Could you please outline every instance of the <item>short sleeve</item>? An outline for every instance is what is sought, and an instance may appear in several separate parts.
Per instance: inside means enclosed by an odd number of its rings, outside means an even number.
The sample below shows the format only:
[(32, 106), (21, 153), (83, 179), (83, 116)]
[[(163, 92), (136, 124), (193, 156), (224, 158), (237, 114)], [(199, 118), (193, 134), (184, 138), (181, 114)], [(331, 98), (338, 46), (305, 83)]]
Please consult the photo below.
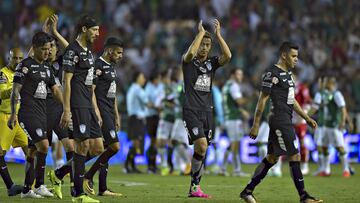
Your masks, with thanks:
[(47, 70), (51, 73), (50, 74), (48, 86), (49, 87), (51, 88), (52, 87), (55, 85), (58, 85), (55, 79), (55, 77), (54, 73), (51, 69)]
[(97, 85), (99, 79), (103, 74), (103, 70), (101, 62), (100, 63), (97, 59), (95, 62), (95, 68), (94, 73), (93, 84), (96, 85)]
[(62, 65), (64, 71), (67, 72), (73, 73), (75, 68), (76, 62), (77, 64), (79, 60), (79, 56), (76, 54), (75, 50), (68, 48), (65, 52), (63, 56)]
[(27, 75), (29, 71), (29, 67), (24, 63), (19, 63), (16, 68), (15, 70), (13, 82), (16, 83), (18, 83), (22, 85), (24, 84), (26, 76)]
[(315, 95), (314, 99), (313, 102), (314, 100), (312, 107), (316, 109), (318, 109), (321, 104), (322, 98), (320, 93), (318, 91)]
[(262, 87), (261, 91), (266, 94), (270, 94), (271, 92), (271, 90), (274, 84), (277, 84), (279, 81), (278, 77), (276, 77), (276, 76), (273, 72), (269, 71), (264, 74), (263, 73), (262, 79), (262, 83), (261, 87)]
[(335, 102), (339, 108), (347, 106), (346, 105), (345, 100), (341, 92), (340, 91), (336, 91), (334, 97)]
[(239, 84), (238, 84), (234, 82), (231, 86), (230, 88), (230, 92), (231, 96), (234, 100), (236, 100), (242, 97), (241, 89), (240, 88)]

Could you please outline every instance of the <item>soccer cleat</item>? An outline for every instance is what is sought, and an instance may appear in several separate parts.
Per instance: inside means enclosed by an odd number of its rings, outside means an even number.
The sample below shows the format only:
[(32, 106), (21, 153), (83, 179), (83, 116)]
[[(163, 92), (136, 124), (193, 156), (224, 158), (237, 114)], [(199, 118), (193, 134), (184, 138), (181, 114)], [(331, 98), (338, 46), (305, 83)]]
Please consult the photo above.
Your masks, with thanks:
[(93, 195), (95, 195), (95, 192), (93, 188), (93, 181), (89, 179), (84, 178), (83, 184), (84, 190), (85, 188), (86, 193)]
[(281, 171), (269, 170), (269, 173), (268, 171), (267, 176), (272, 177), (282, 177), (282, 172)]
[(54, 195), (55, 194), (51, 193), (45, 185), (41, 185), (39, 188), (35, 188), (34, 192), (39, 195), (43, 196), (44, 197), (53, 197)]
[(21, 198), (36, 198), (34, 199), (44, 198), (42, 196), (35, 193), (34, 192), (33, 190), (29, 190), (26, 194), (22, 193), (21, 194)]
[(331, 176), (331, 173), (323, 172), (322, 172), (318, 175), (322, 177), (327, 177)]
[(137, 168), (135, 166), (132, 171), (132, 173), (138, 174), (142, 174), (143, 172)]
[(162, 167), (161, 170), (161, 174), (162, 176), (166, 176), (169, 175), (170, 171), (171, 170), (167, 167)]
[(77, 197), (72, 197), (72, 202), (87, 203), (98, 203), (101, 201), (92, 198), (86, 195), (87, 194), (83, 194)]
[(351, 175), (351, 176), (355, 175), (355, 169), (351, 167), (349, 167), (349, 171)]
[(300, 203), (321, 203), (324, 201), (311, 196), (306, 192), (302, 195), (301, 195), (300, 199)]
[(250, 203), (256, 203), (256, 200), (251, 191), (249, 192), (248, 190), (247, 192), (245, 188), (240, 194), (240, 198), (244, 200), (245, 202)]
[(250, 177), (250, 174), (248, 173), (246, 173), (242, 171), (237, 171), (233, 173), (233, 176), (242, 177)]
[(207, 194), (206, 194), (201, 190), (200, 185), (192, 185), (189, 192), (188, 197), (192, 197), (205, 198), (211, 198), (211, 196)]
[(112, 190), (109, 189), (103, 192), (99, 192), (98, 196), (115, 196), (119, 197), (124, 196), (120, 193), (117, 193), (112, 191)]
[(343, 177), (347, 177), (345, 178), (351, 177), (351, 175), (349, 171), (344, 171), (343, 173)]
[(226, 169), (221, 169), (218, 174), (218, 175), (223, 176), (230, 176), (229, 171), (228, 173)]
[(47, 175), (49, 180), (51, 183), (53, 187), (53, 191), (56, 197), (60, 199), (62, 199), (62, 192), (61, 190), (62, 180), (60, 180), (60, 179), (56, 177), (55, 172), (54, 170), (50, 170)]
[(23, 186), (19, 185), (17, 185), (13, 184), (10, 189), (7, 190), (8, 194), (8, 196), (14, 196), (21, 193), (23, 189)]

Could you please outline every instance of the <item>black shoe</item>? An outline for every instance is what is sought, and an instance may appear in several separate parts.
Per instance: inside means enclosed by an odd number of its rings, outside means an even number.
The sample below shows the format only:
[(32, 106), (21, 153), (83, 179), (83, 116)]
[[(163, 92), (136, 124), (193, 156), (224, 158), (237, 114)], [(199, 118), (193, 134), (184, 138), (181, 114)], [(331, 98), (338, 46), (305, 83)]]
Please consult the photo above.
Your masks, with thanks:
[(127, 174), (131, 174), (135, 172), (129, 168), (125, 167), (123, 170), (124, 173)]
[(351, 176), (355, 175), (355, 169), (349, 166), (349, 171), (351, 175)]
[(132, 171), (134, 173), (139, 174), (144, 173), (142, 171), (135, 167), (134, 167)]
[(71, 186), (70, 189), (70, 193), (72, 197), (75, 197), (75, 190), (74, 186)]
[(19, 185), (17, 185), (13, 184), (9, 190), (8, 188), (8, 196), (14, 196), (21, 193), (23, 189), (23, 186)]
[(302, 195), (301, 195), (300, 199), (300, 203), (321, 203), (324, 201), (311, 196), (306, 192)]
[(256, 203), (256, 199), (252, 193), (252, 191), (247, 191), (245, 188), (240, 194), (240, 198), (244, 200), (245, 202), (250, 203)]

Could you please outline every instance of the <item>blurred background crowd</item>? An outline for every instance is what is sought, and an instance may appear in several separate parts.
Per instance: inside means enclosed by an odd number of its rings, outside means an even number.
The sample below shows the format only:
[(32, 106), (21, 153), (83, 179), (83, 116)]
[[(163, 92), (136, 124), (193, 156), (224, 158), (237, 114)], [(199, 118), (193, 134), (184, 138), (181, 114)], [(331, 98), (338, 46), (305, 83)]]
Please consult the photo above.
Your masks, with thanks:
[[(118, 67), (119, 83), (120, 83), (119, 102), (125, 102), (126, 91), (131, 81), (129, 76), (135, 70), (142, 70), (147, 77), (156, 71), (161, 71), (179, 66), (182, 56), (192, 41), (197, 31), (197, 21), (201, 19), (208, 24), (205, 28), (213, 32), (210, 21), (216, 17), (221, 23), (223, 36), (229, 45), (233, 56), (230, 64), (219, 70), (217, 76), (217, 83), (220, 87), (227, 80), (226, 76), (232, 66), (243, 70), (245, 75), (244, 88), (244, 94), (255, 99), (251, 104), (256, 103), (256, 94), (260, 84), (261, 75), (265, 69), (274, 63), (277, 58), (277, 49), (282, 41), (290, 40), (300, 45), (300, 55), (297, 67), (297, 79), (303, 83), (309, 85), (312, 95), (317, 89), (317, 78), (325, 74), (337, 75), (339, 88), (345, 97), (349, 111), (356, 122), (360, 124), (360, 12), (360, 1), (354, 0), (247, 0), (243, 1), (225, 0), (100, 0), (0, 0), (0, 63), (1, 67), (6, 65), (9, 49), (19, 45), (25, 52), (30, 48), (32, 35), (42, 27), (43, 22), (49, 15), (56, 13), (59, 17), (58, 30), (68, 41), (73, 39), (75, 21), (83, 14), (87, 13), (95, 17), (100, 23), (100, 36), (95, 43), (93, 49), (99, 57), (101, 53), (106, 36), (120, 36), (125, 43), (124, 57)], [(211, 54), (218, 54), (219, 48), (216, 42)], [(122, 112), (126, 111), (123, 105), (119, 105)]]

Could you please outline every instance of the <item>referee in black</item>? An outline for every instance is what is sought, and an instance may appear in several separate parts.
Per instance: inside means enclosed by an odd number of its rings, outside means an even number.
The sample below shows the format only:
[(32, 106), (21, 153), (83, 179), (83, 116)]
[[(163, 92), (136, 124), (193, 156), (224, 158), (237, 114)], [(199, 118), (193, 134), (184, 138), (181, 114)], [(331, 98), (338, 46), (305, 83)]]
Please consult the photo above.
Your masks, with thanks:
[(279, 156), (284, 155), (288, 156), (289, 160), (290, 173), (300, 197), (300, 202), (307, 202), (317, 203), (324, 202), (311, 196), (305, 191), (304, 180), (300, 167), (300, 156), (295, 133), (292, 122), (292, 118), (293, 110), (303, 118), (311, 127), (316, 128), (318, 124), (306, 114), (301, 108), (295, 98), (295, 82), (290, 69), (294, 69), (298, 59), (298, 46), (290, 42), (285, 42), (280, 46), (279, 53), (279, 58), (278, 62), (268, 69), (266, 71), (262, 79), (262, 87), (256, 109), (254, 121), (250, 133), (251, 139), (256, 139), (258, 134), (261, 116), (267, 101), (270, 97), (273, 106), (269, 120), (270, 132), (268, 140), (268, 154), (256, 169), (251, 180), (240, 194), (240, 198), (244, 199), (247, 203), (255, 203), (256, 201), (253, 195), (254, 189), (266, 175), (268, 171), (278, 160)]

